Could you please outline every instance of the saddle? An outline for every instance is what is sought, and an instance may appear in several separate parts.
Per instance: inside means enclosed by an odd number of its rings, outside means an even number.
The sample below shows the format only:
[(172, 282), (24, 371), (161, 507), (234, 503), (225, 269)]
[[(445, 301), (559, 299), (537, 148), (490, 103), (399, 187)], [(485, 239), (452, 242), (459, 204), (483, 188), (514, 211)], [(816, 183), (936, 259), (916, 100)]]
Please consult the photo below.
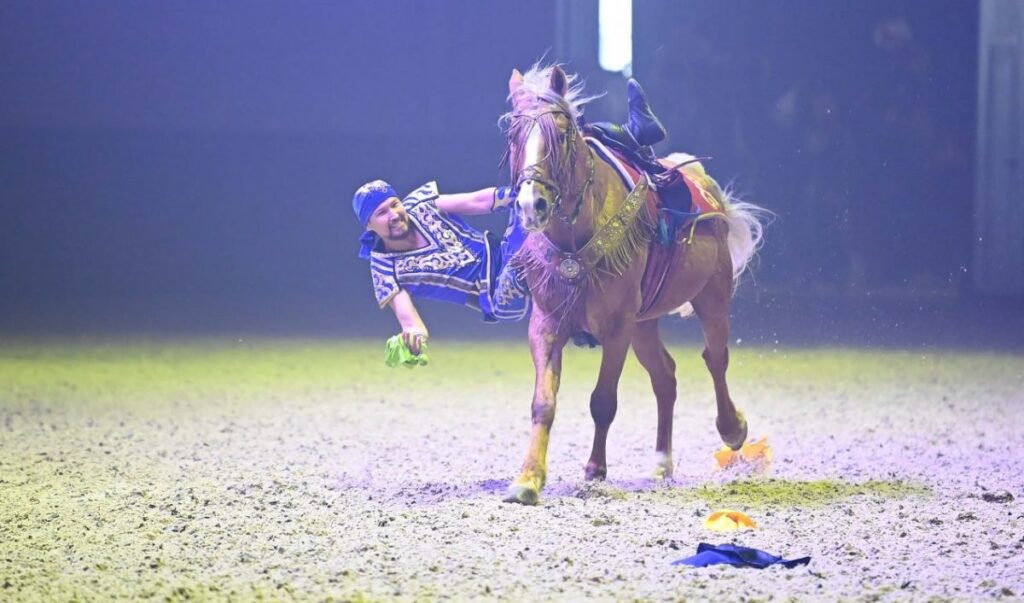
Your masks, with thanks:
[(641, 300), (640, 316), (645, 315), (657, 302), (666, 279), (676, 259), (676, 245), (689, 244), (692, 240), (697, 223), (702, 220), (725, 215), (725, 208), (717, 185), (694, 158), (676, 165), (665, 159), (650, 159), (615, 141), (607, 144), (601, 139), (587, 138), (587, 142), (599, 157), (617, 172), (628, 190), (632, 190), (645, 178), (651, 185), (647, 194), (646, 209), (657, 231), (648, 245), (648, 258), (641, 284)]
[[(632, 171), (648, 177), (655, 193), (651, 209), (655, 210), (651, 215), (657, 215), (657, 227), (658, 241), (665, 246), (674, 245), (679, 228), (700, 216), (700, 204), (693, 201), (694, 191), (685, 181), (685, 175), (682, 169), (688, 162), (678, 166), (673, 166), (658, 160), (650, 146), (639, 146), (629, 133), (610, 125), (598, 123), (585, 125), (585, 132), (588, 137), (598, 141), (621, 162), (630, 167)], [(622, 179), (630, 191), (638, 180), (635, 175)]]

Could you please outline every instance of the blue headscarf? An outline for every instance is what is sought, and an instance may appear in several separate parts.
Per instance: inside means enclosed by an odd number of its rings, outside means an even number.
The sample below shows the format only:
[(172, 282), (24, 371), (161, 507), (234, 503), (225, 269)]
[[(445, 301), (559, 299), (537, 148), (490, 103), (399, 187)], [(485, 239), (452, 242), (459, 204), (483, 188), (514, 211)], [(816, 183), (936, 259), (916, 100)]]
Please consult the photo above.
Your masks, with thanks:
[[(360, 187), (353, 196), (353, 209), (361, 224), (365, 227), (374, 211), (381, 203), (390, 198), (398, 196), (392, 186), (383, 180), (376, 180), (367, 183)], [(370, 253), (380, 238), (374, 232), (367, 230), (361, 235), (359, 257), (365, 259), (370, 258)]]

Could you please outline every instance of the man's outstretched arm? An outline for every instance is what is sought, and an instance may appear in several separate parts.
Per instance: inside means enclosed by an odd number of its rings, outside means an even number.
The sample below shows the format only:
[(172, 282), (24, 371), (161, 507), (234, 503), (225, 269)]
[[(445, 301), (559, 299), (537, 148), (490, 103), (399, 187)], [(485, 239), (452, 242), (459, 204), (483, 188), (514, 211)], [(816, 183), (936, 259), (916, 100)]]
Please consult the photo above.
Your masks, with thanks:
[(462, 215), (478, 215), (490, 213), (502, 207), (510, 204), (513, 200), (513, 196), (509, 187), (490, 187), (473, 192), (441, 195), (436, 200), (437, 209), (450, 213)]
[(402, 328), (402, 338), (408, 348), (415, 356), (421, 352), (421, 344), (426, 342), (428, 335), (427, 328), (420, 317), (411, 297), (407, 291), (401, 290), (390, 300), (390, 305), (396, 317)]

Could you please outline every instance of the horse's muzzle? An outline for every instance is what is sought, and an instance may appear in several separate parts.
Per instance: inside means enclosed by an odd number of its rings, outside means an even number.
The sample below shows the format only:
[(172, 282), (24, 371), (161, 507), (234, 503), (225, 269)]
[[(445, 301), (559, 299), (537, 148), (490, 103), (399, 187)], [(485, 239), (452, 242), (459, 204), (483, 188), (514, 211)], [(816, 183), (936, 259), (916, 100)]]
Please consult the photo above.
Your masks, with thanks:
[(534, 200), (526, 203), (518, 203), (519, 214), (521, 222), (524, 228), (529, 231), (539, 231), (546, 227), (550, 216), (550, 209), (551, 205), (544, 197), (539, 197)]

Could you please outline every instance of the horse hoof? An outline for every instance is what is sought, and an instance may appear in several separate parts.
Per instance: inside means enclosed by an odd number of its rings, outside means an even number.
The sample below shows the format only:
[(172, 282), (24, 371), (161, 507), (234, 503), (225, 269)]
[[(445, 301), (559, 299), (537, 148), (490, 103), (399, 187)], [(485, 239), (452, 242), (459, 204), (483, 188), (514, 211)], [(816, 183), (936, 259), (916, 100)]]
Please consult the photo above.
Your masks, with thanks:
[(658, 453), (655, 468), (652, 475), (652, 479), (656, 481), (665, 481), (671, 479), (674, 471), (674, 465), (670, 455)]
[(514, 484), (510, 485), (506, 496), (503, 500), (508, 503), (515, 503), (530, 506), (534, 506), (538, 504), (539, 500), (539, 493), (537, 489), (527, 486)]
[(607, 473), (607, 468), (604, 466), (599, 466), (591, 464), (588, 464), (585, 469), (585, 481), (602, 481), (606, 479)]
[(746, 440), (748, 433), (748, 429), (747, 422), (744, 415), (741, 411), (737, 410), (736, 414), (738, 421), (738, 426), (729, 433), (723, 433), (722, 429), (716, 417), (716, 424), (723, 442), (731, 449), (735, 451), (740, 450)]

